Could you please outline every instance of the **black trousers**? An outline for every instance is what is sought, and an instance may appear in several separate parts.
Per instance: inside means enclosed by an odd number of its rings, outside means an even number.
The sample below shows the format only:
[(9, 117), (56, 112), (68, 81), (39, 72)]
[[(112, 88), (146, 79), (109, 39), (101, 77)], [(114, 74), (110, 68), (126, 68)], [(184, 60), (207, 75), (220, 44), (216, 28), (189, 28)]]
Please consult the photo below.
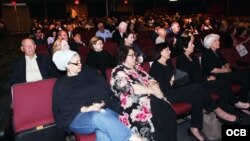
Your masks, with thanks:
[[(203, 113), (204, 96), (206, 92), (204, 86), (201, 84), (196, 83), (198, 84), (196, 84), (190, 84), (182, 87), (176, 88), (171, 89), (163, 93), (165, 94), (165, 95), (171, 103), (178, 102), (186, 102), (191, 104), (192, 105), (191, 116), (191, 126), (194, 127), (202, 129), (203, 114), (202, 111)], [(207, 105), (209, 107), (214, 105)]]
[(230, 104), (233, 104), (237, 102), (236, 96), (233, 93), (230, 86), (230, 83), (224, 79), (216, 79), (218, 80), (208, 81), (202, 83), (208, 92), (209, 93), (211, 94), (212, 92), (216, 92), (219, 96), (220, 97), (219, 102), (219, 106), (223, 109), (225, 110), (228, 109)]
[(150, 97), (151, 101), (151, 109), (153, 117), (152, 120), (153, 123), (155, 128), (154, 139), (157, 141), (167, 141), (165, 140), (172, 141), (177, 141), (177, 124), (176, 115), (170, 104), (169, 104), (163, 100), (159, 99), (154, 96), (152, 96)]
[(239, 101), (243, 102), (247, 102), (249, 101), (248, 96), (249, 96), (250, 84), (250, 75), (249, 70), (235, 70), (237, 71), (233, 71), (230, 73), (216, 74), (217, 79), (223, 79), (227, 81), (231, 84), (235, 84), (234, 83), (241, 85), (242, 89), (241, 88), (241, 93), (239, 95)]

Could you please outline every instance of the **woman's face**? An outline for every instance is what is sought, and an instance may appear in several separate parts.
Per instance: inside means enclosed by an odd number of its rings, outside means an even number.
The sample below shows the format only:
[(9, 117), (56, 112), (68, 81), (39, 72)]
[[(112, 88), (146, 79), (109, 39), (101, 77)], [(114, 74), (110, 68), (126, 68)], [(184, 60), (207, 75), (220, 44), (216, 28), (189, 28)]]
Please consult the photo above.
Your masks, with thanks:
[(52, 36), (55, 37), (56, 37), (57, 32), (56, 34), (55, 30), (53, 33), (52, 31)]
[(67, 41), (63, 40), (61, 41), (61, 45), (62, 49), (61, 47), (62, 50), (67, 49), (65, 50), (69, 49), (69, 45)]
[(171, 52), (169, 48), (169, 47), (165, 48), (161, 51), (161, 57), (163, 57), (167, 60), (171, 58), (170, 57)]
[(102, 40), (98, 40), (95, 45), (94, 43), (93, 45), (93, 49), (97, 52), (101, 52), (103, 49), (103, 44)]
[(81, 59), (79, 55), (74, 55), (70, 60), (68, 64), (68, 71), (78, 74), (81, 70), (82, 66)]
[(125, 63), (126, 66), (130, 66), (131, 67), (135, 66), (136, 62), (136, 55), (134, 51), (130, 49), (129, 50), (129, 51), (126, 58), (124, 63)]
[(135, 39), (134, 37), (135, 35), (131, 33), (130, 33), (127, 38), (124, 39), (126, 44), (131, 45), (132, 45)]
[(220, 42), (218, 38), (215, 38), (212, 43), (210, 47), (212, 50), (216, 50), (220, 48)]
[(188, 44), (188, 47), (184, 49), (186, 53), (189, 53), (190, 54), (194, 52), (194, 47), (195, 47), (193, 43), (195, 41), (193, 40), (195, 39), (191, 38)]

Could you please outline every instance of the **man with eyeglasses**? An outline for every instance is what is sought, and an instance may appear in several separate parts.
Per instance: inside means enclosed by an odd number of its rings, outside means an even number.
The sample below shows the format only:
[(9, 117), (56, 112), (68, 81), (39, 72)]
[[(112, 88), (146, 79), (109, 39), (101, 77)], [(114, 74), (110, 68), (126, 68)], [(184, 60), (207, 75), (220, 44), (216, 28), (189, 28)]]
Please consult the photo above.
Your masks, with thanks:
[(34, 36), (34, 41), (36, 45), (46, 45), (46, 40), (44, 40), (44, 34), (41, 28), (36, 28), (34, 32), (35, 38)]

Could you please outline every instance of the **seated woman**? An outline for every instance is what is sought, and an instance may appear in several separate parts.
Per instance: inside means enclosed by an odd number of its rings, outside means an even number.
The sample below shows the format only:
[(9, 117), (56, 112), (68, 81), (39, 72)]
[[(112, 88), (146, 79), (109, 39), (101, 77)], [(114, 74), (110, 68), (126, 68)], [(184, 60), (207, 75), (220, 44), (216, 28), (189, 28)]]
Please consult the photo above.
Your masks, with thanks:
[(206, 74), (207, 75), (211, 75), (215, 77), (217, 78), (215, 79), (221, 79), (225, 80), (230, 84), (240, 84), (242, 88), (240, 93), (239, 96), (238, 102), (234, 103), (235, 107), (239, 108), (243, 112), (249, 115), (250, 115), (250, 110), (249, 97), (250, 86), (249, 88), (250, 80), (250, 75), (249, 70), (231, 70), (230, 65), (225, 59), (218, 51), (220, 47), (220, 43), (219, 38), (221, 37), (217, 34), (208, 34), (204, 39), (204, 47), (206, 48), (202, 54), (201, 64), (203, 69)]
[(92, 37), (89, 42), (90, 48), (91, 49), (87, 56), (86, 62), (85, 63), (90, 66), (99, 70), (100, 72), (101, 70), (102, 75), (106, 78), (105, 72), (107, 68), (112, 68), (114, 67), (116, 63), (114, 57), (111, 56), (107, 51), (103, 50), (103, 43), (104, 43), (102, 38), (100, 37)]
[(67, 41), (63, 39), (57, 39), (54, 43), (52, 49), (52, 53), (53, 55), (56, 51), (61, 50), (69, 50), (70, 49), (69, 45)]
[[(177, 45), (181, 45), (178, 47), (183, 50), (183, 52), (178, 58), (176, 64), (177, 68), (188, 73), (190, 79), (192, 83), (202, 83), (208, 92), (208, 93), (217, 92), (218, 95), (219, 93), (220, 98), (219, 103), (220, 107), (224, 109), (224, 110), (229, 109), (229, 105), (230, 103), (234, 103), (236, 102), (236, 98), (232, 92), (231, 91), (230, 84), (225, 80), (216, 80), (216, 77), (212, 76), (213, 75), (207, 76), (202, 72), (201, 67), (199, 61), (196, 56), (192, 55), (194, 51), (194, 43), (193, 45), (194, 39), (194, 37), (195, 36), (191, 35), (186, 37), (181, 37), (181, 42)], [(219, 113), (217, 112), (217, 114), (221, 114)]]
[(166, 43), (161, 43), (156, 46), (156, 55), (155, 60), (152, 65), (150, 71), (150, 75), (158, 81), (161, 89), (166, 97), (168, 98), (170, 102), (187, 102), (191, 104), (192, 105), (191, 116), (191, 126), (190, 130), (192, 134), (193, 135), (199, 140), (203, 141), (204, 137), (200, 134), (199, 129), (202, 129), (202, 124), (203, 118), (202, 116), (203, 104), (207, 110), (210, 111), (214, 111), (221, 118), (230, 121), (235, 121), (236, 117), (227, 113), (217, 106), (213, 101), (207, 92), (203, 85), (197, 83), (195, 84), (189, 84), (181, 87), (175, 88), (173, 85), (175, 79), (174, 74), (174, 69), (172, 64), (170, 60), (170, 53), (171, 53)]
[(128, 31), (125, 33), (124, 33), (123, 37), (124, 37), (121, 43), (122, 46), (128, 46), (134, 48), (135, 51), (137, 55), (139, 63), (142, 63), (144, 59), (145, 61), (147, 58), (147, 56), (143, 53), (139, 47), (135, 42), (136, 38), (136, 34), (132, 33), (134, 32)]
[(169, 141), (177, 141), (177, 133), (176, 116), (174, 112), (166, 98), (164, 98), (163, 94), (159, 87), (158, 83), (151, 77), (138, 65), (136, 65), (136, 58), (134, 49), (127, 46), (123, 46), (118, 49), (118, 57), (119, 65), (112, 70), (111, 81), (110, 80), (111, 87), (116, 96), (120, 99), (121, 103), (121, 113), (119, 117), (120, 121), (130, 128), (133, 133), (140, 134), (144, 139), (144, 141), (165, 141), (166, 139)]
[(71, 131), (75, 133), (82, 134), (86, 134), (95, 133), (97, 141), (143, 141), (138, 136), (132, 135), (131, 131), (118, 120), (118, 114), (111, 109), (116, 109), (115, 106), (120, 106), (114, 104), (110, 97), (112, 93), (108, 85), (103, 77), (94, 69), (88, 66), (82, 67), (81, 60), (79, 54), (73, 51), (69, 50), (64, 50), (62, 51), (56, 51), (53, 56), (52, 59), (58, 69), (62, 71), (67, 71), (66, 75), (58, 80), (57, 81), (54, 87), (53, 96), (53, 103), (52, 107), (55, 120), (58, 126), (66, 131)]

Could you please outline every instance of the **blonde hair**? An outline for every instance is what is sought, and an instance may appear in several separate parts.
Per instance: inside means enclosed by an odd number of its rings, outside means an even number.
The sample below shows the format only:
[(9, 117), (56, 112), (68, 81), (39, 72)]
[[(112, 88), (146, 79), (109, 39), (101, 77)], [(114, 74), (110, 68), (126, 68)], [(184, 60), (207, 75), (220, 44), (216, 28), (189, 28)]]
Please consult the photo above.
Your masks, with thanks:
[(62, 46), (61, 44), (63, 39), (57, 39), (54, 43), (52, 49), (52, 53), (53, 55), (56, 51), (61, 50)]
[(89, 42), (90, 49), (94, 49), (93, 45), (94, 45), (100, 40), (104, 43), (103, 39), (101, 37), (97, 37), (95, 36), (91, 38)]

